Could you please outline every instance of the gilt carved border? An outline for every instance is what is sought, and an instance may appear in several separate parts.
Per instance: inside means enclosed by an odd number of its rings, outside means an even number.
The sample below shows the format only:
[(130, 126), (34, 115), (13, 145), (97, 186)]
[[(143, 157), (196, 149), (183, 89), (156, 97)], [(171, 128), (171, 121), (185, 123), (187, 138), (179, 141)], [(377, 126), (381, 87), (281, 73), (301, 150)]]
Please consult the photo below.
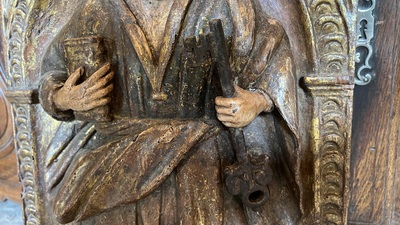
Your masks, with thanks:
[[(17, 160), (19, 168), (19, 177), (23, 187), (22, 197), (24, 212), (23, 213), (25, 224), (30, 225), (40, 224), (40, 200), (38, 196), (38, 176), (36, 150), (35, 135), (33, 131), (34, 120), (33, 115), (35, 101), (34, 92), (29, 90), (17, 90), (29, 86), (29, 82), (24, 71), (24, 67), (25, 63), (24, 58), (25, 41), (29, 16), (34, 4), (35, 0), (6, 0), (1, 3), (7, 13), (2, 19), (8, 43), (5, 47), (7, 50), (6, 72), (5, 76), (8, 89), (6, 95), (12, 104), (13, 111), (14, 131), (15, 143), (18, 157)], [(4, 24), (4, 21), (9, 22)]]
[(27, 80), (25, 76), (24, 69), (24, 65), (23, 52), (25, 48), (25, 40), (27, 29), (29, 14), (33, 8), (35, 0), (5, 0), (5, 5), (2, 6), (6, 8), (9, 18), (1, 18), (11, 22), (5, 26), (7, 36), (9, 37), (8, 42), (8, 54), (6, 81), (9, 87), (20, 87), (26, 84)]
[(37, 97), (34, 91), (24, 90), (26, 91), (17, 91), (7, 92), (7, 97), (12, 101), (12, 105), (14, 118), (14, 135), (18, 158), (17, 159), (19, 167), (19, 175), (23, 188), (22, 196), (24, 213), (25, 224), (32, 225), (40, 224), (40, 213), (41, 205), (39, 195), (39, 189), (37, 157), (36, 141), (35, 140), (37, 136), (34, 131), (35, 119), (34, 117), (35, 113), (35, 108), (33, 104), (37, 104)]
[[(350, 140), (352, 106), (352, 99), (354, 66), (355, 38), (354, 30), (356, 1), (332, 0), (301, 0), (303, 6), (310, 36), (310, 42), (313, 48), (312, 54), (314, 66), (305, 81), (311, 93), (313, 100), (312, 138), (311, 143), (314, 160), (315, 220), (317, 224), (347, 224), (347, 218)], [(34, 92), (28, 90), (20, 92), (13, 91), (8, 94), (9, 99), (13, 102), (16, 140), (20, 173), (20, 177), (23, 183), (23, 200), (26, 224), (40, 224), (40, 215), (41, 203), (38, 194), (35, 133), (32, 134), (35, 119), (32, 117), (35, 109), (33, 105), (35, 101)], [(29, 81), (24, 71), (24, 53), (28, 19), (35, 0), (4, 0), (10, 2), (8, 6), (11, 13), (6, 20), (10, 22), (7, 27), (8, 42), (7, 83), (11, 88), (17, 90), (28, 85)]]
[(313, 102), (313, 112), (310, 144), (314, 163), (314, 218), (315, 224), (347, 224), (347, 211), (349, 203), (349, 187), (352, 109), (353, 100), (355, 57), (355, 45), (356, 41), (355, 30), (355, 10), (357, 6), (356, 1), (325, 0), (308, 1), (308, 22), (312, 28), (311, 41), (314, 45), (313, 51), (315, 66), (309, 76), (305, 78), (305, 82), (311, 94)]
[(354, 85), (349, 81), (349, 77), (326, 78), (318, 77), (307, 77), (306, 81), (313, 98), (314, 103), (313, 108), (314, 115), (312, 120), (311, 143), (314, 159), (314, 190), (315, 192), (314, 213), (316, 224), (347, 224), (347, 210), (349, 202), (349, 184), (351, 135), (351, 124), (352, 110), (352, 98)]

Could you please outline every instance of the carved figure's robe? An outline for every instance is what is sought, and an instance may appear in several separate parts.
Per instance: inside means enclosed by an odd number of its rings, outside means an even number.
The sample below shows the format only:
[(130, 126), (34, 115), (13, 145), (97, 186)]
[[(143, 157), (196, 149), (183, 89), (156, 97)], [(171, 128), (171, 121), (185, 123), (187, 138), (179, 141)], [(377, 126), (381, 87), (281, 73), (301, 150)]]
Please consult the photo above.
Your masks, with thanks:
[[(299, 189), (295, 182), (296, 176), (295, 168), (298, 145), (296, 94), (296, 84), (288, 40), (282, 27), (274, 20), (265, 16), (258, 5), (249, 0), (175, 0), (168, 19), (162, 48), (158, 53), (149, 47), (145, 35), (128, 4), (121, 0), (90, 0), (83, 4), (54, 41), (43, 61), (42, 70), (43, 78), (40, 90), (41, 103), (44, 109), (55, 118), (63, 121), (46, 151), (46, 182), (56, 218), (61, 222), (81, 221), (85, 224), (292, 224), (300, 217), (298, 201)], [(253, 91), (259, 91), (271, 97), (275, 105), (273, 113), (261, 113), (244, 131), (248, 148), (269, 155), (274, 177), (269, 187), (271, 198), (258, 212), (243, 206), (240, 201), (227, 192), (224, 183), (224, 168), (234, 162), (234, 155), (226, 128), (217, 121), (214, 110), (213, 100), (220, 92), (218, 76), (211, 68), (211, 61), (206, 57), (202, 60), (191, 61), (190, 49), (185, 48), (184, 39), (191, 36), (198, 36), (209, 31), (208, 22), (214, 18), (221, 18), (230, 44), (232, 66), (241, 87)], [(63, 41), (67, 38), (83, 37), (92, 35), (100, 36), (107, 40), (107, 47), (115, 76), (111, 107), (113, 121), (100, 123), (74, 120), (73, 111), (60, 111), (54, 105), (53, 96), (67, 78)], [(207, 46), (205, 42), (198, 46), (200, 54)]]

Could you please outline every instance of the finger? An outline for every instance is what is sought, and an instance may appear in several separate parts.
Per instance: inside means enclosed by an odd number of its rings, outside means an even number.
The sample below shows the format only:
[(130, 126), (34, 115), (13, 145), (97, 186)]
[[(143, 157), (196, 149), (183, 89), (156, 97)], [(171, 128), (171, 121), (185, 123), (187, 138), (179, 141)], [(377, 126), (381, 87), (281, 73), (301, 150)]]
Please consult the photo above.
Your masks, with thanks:
[(216, 97), (215, 100), (215, 105), (221, 107), (225, 107), (229, 108), (233, 107), (237, 105), (235, 100), (237, 99), (233, 98), (230, 98)]
[(112, 72), (108, 73), (105, 77), (103, 77), (99, 80), (92, 86), (90, 87), (88, 91), (91, 92), (95, 91), (101, 88), (102, 88), (114, 78), (114, 72), (110, 71)]
[(102, 106), (104, 106), (111, 102), (111, 98), (109, 97), (105, 98), (102, 98), (95, 101), (91, 101), (90, 103), (86, 104), (82, 107), (84, 111), (86, 111)]
[(110, 63), (107, 63), (104, 65), (90, 76), (87, 81), (91, 82), (95, 82), (105, 75), (106, 75), (108, 71), (109, 71), (111, 67)]
[(222, 122), (235, 122), (236, 118), (237, 117), (221, 114), (217, 114), (218, 121), (219, 120)]
[(79, 67), (78, 69), (73, 72), (67, 80), (64, 85), (69, 87), (75, 85), (81, 76), (83, 75), (84, 69), (83, 67)]
[(233, 116), (235, 114), (236, 114), (239, 108), (237, 107), (224, 107), (216, 106), (216, 110), (218, 114), (221, 114)]
[(90, 101), (95, 101), (108, 95), (113, 89), (113, 84), (111, 84), (106, 87), (102, 89), (100, 89), (90, 95), (88, 99)]

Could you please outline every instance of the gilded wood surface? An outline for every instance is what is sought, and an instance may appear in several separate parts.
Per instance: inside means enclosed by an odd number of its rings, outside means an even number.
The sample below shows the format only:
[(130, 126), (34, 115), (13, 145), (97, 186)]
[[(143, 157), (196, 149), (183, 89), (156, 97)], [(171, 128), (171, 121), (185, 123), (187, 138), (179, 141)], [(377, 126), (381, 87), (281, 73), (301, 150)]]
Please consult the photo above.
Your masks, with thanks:
[[(348, 155), (350, 135), (349, 131), (351, 115), (351, 94), (352, 84), (346, 75), (353, 73), (353, 60), (350, 55), (354, 52), (353, 44), (354, 40), (353, 33), (346, 29), (353, 26), (354, 16), (352, 12), (354, 8), (353, 1), (344, 2), (337, 0), (317, 1), (302, 1), (305, 20), (306, 33), (311, 34), (308, 38), (309, 45), (314, 49), (313, 58), (307, 58), (315, 64), (309, 67), (310, 71), (305, 71), (306, 67), (300, 66), (299, 72), (303, 75), (312, 71), (318, 73), (310, 75), (318, 79), (311, 86), (315, 85), (319, 87), (310, 87), (314, 100), (313, 121), (319, 121), (311, 132), (316, 137), (321, 134), (322, 139), (311, 144), (315, 159), (313, 179), (315, 183), (313, 187), (316, 188), (314, 214), (315, 218), (308, 218), (306, 225), (311, 221), (316, 221), (321, 224), (327, 223), (346, 224), (348, 193), (347, 185), (348, 179)], [(38, 69), (34, 62), (39, 59), (32, 58), (27, 65), (23, 55), (45, 50), (36, 50), (38, 43), (46, 43), (47, 38), (51, 37), (57, 31), (44, 31), (44, 24), (54, 22), (52, 13), (46, 14), (37, 13), (45, 9), (46, 1), (33, 5), (35, 1), (16, 1), (15, 8), (10, 19), (10, 42), (8, 68), (8, 83), (17, 88), (25, 87), (30, 78), (33, 78), (33, 83), (37, 84), (36, 74)], [(39, 148), (43, 147), (39, 143), (47, 138), (36, 134), (41, 125), (36, 125), (38, 117), (43, 116), (41, 109), (36, 111), (36, 106), (32, 106), (32, 92), (19, 92), (9, 95), (15, 100), (14, 108), (16, 127), (17, 147), (19, 151), (20, 172), (23, 180), (26, 194), (24, 199), (26, 220), (32, 225), (45, 220), (41, 215), (44, 210), (39, 192), (43, 191), (37, 184), (42, 175), (37, 174), (37, 161), (40, 157), (36, 151), (36, 142), (38, 138)], [(40, 20), (40, 26), (34, 26), (27, 32), (26, 28), (29, 14), (35, 5), (34, 17), (31, 25)], [(37, 34), (42, 42), (33, 42), (26, 46), (24, 36), (35, 38)], [(326, 81), (325, 78), (339, 77), (333, 84), (331, 80)], [(323, 116), (333, 117), (337, 116), (337, 118), (325, 121)], [(304, 99), (300, 101), (304, 104), (309, 101)], [(311, 118), (308, 116), (302, 115), (302, 118)], [(329, 90), (332, 85), (337, 87)], [(345, 75), (345, 80), (339, 80)], [(307, 197), (302, 201), (309, 201)], [(27, 135), (31, 132), (33, 136)]]
[(5, 33), (4, 38), (8, 37), (10, 38), (2, 41), (7, 43), (7, 47), (3, 50), (8, 54), (7, 61), (3, 63), (5, 63), (7, 70), (5, 74), (7, 85), (13, 87), (22, 86), (27, 85), (27, 79), (24, 72), (25, 68), (25, 62), (23, 54), (25, 47), (25, 40), (28, 22), (29, 15), (35, 1), (31, 0), (2, 0), (2, 8), (4, 9), (3, 16), (6, 16), (6, 18), (9, 23), (3, 23), (3, 29)]
[(40, 188), (38, 181), (39, 177), (37, 161), (36, 141), (35, 138), (37, 137), (34, 131), (35, 122), (34, 118), (35, 112), (35, 108), (32, 104), (36, 102), (32, 91), (20, 91), (16, 92), (8, 93), (7, 97), (14, 100), (12, 104), (14, 123), (14, 130), (15, 142), (18, 158), (17, 160), (19, 168), (19, 175), (22, 185), (22, 200), (24, 212), (23, 217), (24, 215), (25, 224), (30, 225), (41, 224), (40, 214), (42, 213), (43, 205), (42, 201), (39, 196), (40, 194), (39, 188)]
[(355, 27), (354, 17), (348, 17), (348, 13), (354, 12), (356, 5), (349, 1), (345, 4), (338, 1), (312, 1), (309, 6), (311, 10), (309, 18), (312, 29), (312, 40), (314, 47), (315, 77), (309, 76), (304, 79), (313, 98), (313, 110), (310, 149), (313, 153), (314, 175), (314, 204), (313, 217), (317, 224), (347, 224), (347, 210), (349, 202), (349, 193), (350, 151), (352, 107), (353, 76), (354, 70), (353, 59), (355, 38), (353, 31)]

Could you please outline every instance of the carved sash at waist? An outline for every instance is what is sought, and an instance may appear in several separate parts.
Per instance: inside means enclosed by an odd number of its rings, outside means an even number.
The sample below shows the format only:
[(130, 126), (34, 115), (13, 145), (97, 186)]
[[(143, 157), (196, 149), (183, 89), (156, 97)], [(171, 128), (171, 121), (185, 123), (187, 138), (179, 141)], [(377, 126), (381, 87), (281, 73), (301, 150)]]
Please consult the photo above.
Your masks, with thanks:
[(209, 124), (209, 126), (216, 126), (217, 123), (214, 121), (210, 121), (206, 122), (202, 119), (174, 119), (152, 118), (119, 118), (109, 122), (100, 122), (95, 124), (95, 130), (101, 134), (108, 135), (122, 136), (129, 135), (137, 135), (146, 130), (152, 127), (163, 125), (164, 126), (171, 126), (171, 127), (187, 123), (188, 124), (196, 123), (200, 123)]

